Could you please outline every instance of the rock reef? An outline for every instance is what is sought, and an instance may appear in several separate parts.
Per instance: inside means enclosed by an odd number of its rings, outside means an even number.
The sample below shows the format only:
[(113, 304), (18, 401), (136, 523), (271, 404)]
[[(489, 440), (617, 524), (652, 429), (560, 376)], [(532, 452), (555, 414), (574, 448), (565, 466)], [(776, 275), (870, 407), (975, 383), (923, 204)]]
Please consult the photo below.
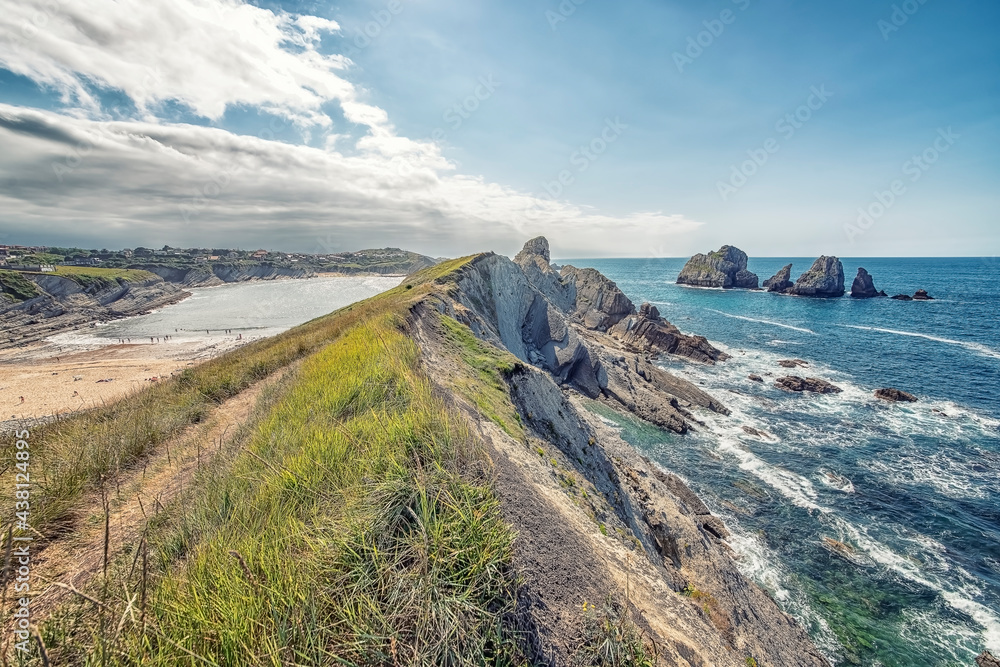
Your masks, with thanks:
[(883, 388), (875, 391), (874, 394), (876, 398), (891, 402), (917, 402), (918, 400), (916, 396), (907, 392), (893, 388)]
[(796, 376), (789, 376), (778, 378), (775, 383), (776, 387), (783, 390), (793, 392), (807, 392), (823, 394), (842, 393), (842, 389), (824, 380), (816, 378), (804, 378)]
[(790, 279), (791, 270), (793, 266), (792, 264), (786, 265), (773, 276), (763, 282), (763, 288), (769, 292), (784, 292), (791, 288), (794, 284)]
[(885, 292), (880, 292), (876, 288), (872, 277), (865, 268), (859, 268), (858, 273), (853, 282), (851, 290), (851, 297), (860, 299), (887, 296)]
[(743, 251), (733, 246), (725, 245), (720, 250), (706, 254), (697, 254), (686, 263), (676, 280), (677, 284), (701, 287), (758, 289), (758, 276), (747, 270), (748, 257)]
[(801, 275), (787, 293), (799, 296), (829, 298), (842, 297), (845, 293), (845, 278), (842, 262), (835, 256), (822, 256), (816, 260), (810, 269)]

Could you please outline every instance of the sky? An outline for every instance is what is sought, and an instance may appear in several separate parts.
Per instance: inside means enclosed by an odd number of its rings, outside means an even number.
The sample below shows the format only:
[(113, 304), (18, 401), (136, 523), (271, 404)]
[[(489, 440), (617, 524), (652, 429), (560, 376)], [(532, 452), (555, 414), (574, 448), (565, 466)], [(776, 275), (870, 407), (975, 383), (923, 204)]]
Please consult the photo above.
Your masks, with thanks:
[(1000, 256), (1000, 4), (992, 0), (714, 0), (707, 2), (660, 0), (379, 0), (286, 2), (209, 0), (22, 0), (0, 11), (0, 243), (108, 248), (173, 245), (325, 252), (393, 245), (440, 257), (489, 250), (512, 255), (528, 237), (545, 234), (557, 257), (681, 257), (731, 244), (755, 256)]

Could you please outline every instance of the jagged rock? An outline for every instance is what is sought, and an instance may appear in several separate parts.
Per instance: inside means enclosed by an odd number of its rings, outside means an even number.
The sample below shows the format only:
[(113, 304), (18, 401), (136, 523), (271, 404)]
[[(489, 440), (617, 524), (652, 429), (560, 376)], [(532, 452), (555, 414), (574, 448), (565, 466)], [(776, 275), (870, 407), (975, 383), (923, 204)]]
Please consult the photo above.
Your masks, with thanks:
[(1000, 661), (991, 654), (988, 650), (984, 650), (975, 660), (977, 667), (1000, 667)]
[(728, 355), (711, 345), (704, 337), (685, 335), (676, 327), (661, 317), (657, 309), (646, 302), (641, 307), (638, 316), (631, 316), (624, 319), (611, 328), (608, 332), (612, 337), (621, 341), (629, 349), (635, 352), (667, 353), (686, 357), (709, 364), (728, 359)]
[(749, 380), (756, 382), (762, 383), (764, 382), (763, 378), (759, 375), (755, 374), (750, 374), (748, 377)]
[(894, 300), (908, 301), (912, 301), (913, 299), (914, 298), (910, 296), (905, 294), (897, 294), (890, 298)]
[(913, 295), (913, 300), (935, 300), (929, 296), (926, 290), (920, 289)]
[(892, 402), (917, 402), (917, 397), (907, 392), (893, 388), (883, 388), (875, 391), (875, 397), (884, 400)]
[(815, 378), (803, 378), (796, 376), (788, 376), (776, 379), (775, 386), (778, 388), (786, 391), (799, 392), (808, 392), (824, 394), (841, 393), (842, 389), (824, 380)]
[(716, 252), (712, 252), (707, 255), (697, 254), (688, 261), (677, 278), (677, 284), (705, 287), (738, 288), (756, 289), (758, 285), (758, 277), (747, 270), (747, 254), (735, 247), (726, 245)]
[(769, 292), (784, 292), (791, 288), (794, 284), (790, 279), (792, 264), (787, 264), (772, 277), (764, 281), (763, 288)]
[(851, 298), (873, 298), (881, 295), (875, 287), (872, 276), (863, 268), (859, 268), (858, 273), (852, 284), (851, 293)]
[(780, 360), (776, 363), (781, 366), (785, 368), (792, 368), (803, 367), (808, 366), (808, 362), (800, 359), (794, 359), (790, 360)]
[(580, 269), (567, 265), (561, 270), (561, 277), (564, 284), (575, 289), (576, 298), (574, 315), (590, 329), (605, 331), (626, 317), (635, 313), (635, 306), (616, 284), (594, 269)]
[(564, 282), (557, 271), (550, 265), (550, 249), (546, 237), (540, 236), (527, 241), (521, 251), (515, 256), (514, 261), (521, 269), (528, 281), (546, 296), (545, 297), (561, 310), (568, 313), (573, 310), (576, 302), (576, 296), (575, 287)]
[(787, 292), (799, 296), (820, 297), (842, 297), (845, 293), (845, 282), (843, 266), (839, 259), (833, 256), (822, 256), (816, 260), (809, 270), (801, 275), (793, 286)]

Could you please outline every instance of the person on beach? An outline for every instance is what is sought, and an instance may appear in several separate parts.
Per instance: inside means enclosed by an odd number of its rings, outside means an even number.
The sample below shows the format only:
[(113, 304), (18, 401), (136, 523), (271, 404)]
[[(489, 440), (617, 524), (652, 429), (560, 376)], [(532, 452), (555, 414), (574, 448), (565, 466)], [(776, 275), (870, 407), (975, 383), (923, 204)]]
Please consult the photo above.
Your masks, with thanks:
[(20, 402), (21, 404), (25, 403), (25, 398), (24, 396), (20, 396)]

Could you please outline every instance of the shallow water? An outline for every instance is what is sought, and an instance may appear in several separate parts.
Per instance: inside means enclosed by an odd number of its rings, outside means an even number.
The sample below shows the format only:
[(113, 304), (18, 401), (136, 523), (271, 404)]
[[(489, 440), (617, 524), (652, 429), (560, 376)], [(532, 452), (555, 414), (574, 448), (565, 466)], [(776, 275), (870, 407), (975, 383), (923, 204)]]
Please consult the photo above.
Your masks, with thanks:
[[(880, 259), (844, 260), (849, 285), (859, 265), (873, 273), (877, 287), (891, 294), (927, 289), (937, 300), (930, 302), (795, 298), (757, 292), (692, 289), (673, 284), (684, 260), (566, 260), (603, 271), (636, 302), (651, 301), (682, 331), (704, 335), (734, 356), (713, 368), (671, 360), (668, 369), (695, 381), (733, 410), (731, 417), (712, 416), (700, 432), (681, 438), (629, 420), (621, 420), (623, 435), (668, 468), (681, 474), (732, 529), (742, 570), (772, 592), (784, 608), (803, 622), (826, 654), (841, 665), (970, 665), (984, 647), (1000, 653), (1000, 405), (995, 392), (1000, 383), (1000, 265), (986, 259)], [(844, 393), (824, 396), (788, 394), (772, 387), (774, 378), (791, 374), (825, 378), (844, 388)], [(764, 259), (749, 265), (763, 280), (791, 261), (795, 278), (812, 260)], [(888, 385), (919, 395), (917, 404), (890, 405), (873, 399), (873, 390)], [(788, 357), (808, 360), (810, 367), (791, 371), (775, 363)], [(764, 439), (743, 432), (744, 424), (766, 432)], [(748, 381), (750, 372), (765, 376), (765, 384)], [(834, 548), (824, 537), (847, 546)]]
[(93, 333), (102, 338), (117, 339), (121, 338), (144, 339), (169, 335), (178, 338), (220, 333), (228, 329), (235, 335), (243, 334), (244, 338), (273, 335), (297, 325), (392, 288), (400, 283), (400, 277), (322, 277), (305, 280), (287, 280), (238, 283), (215, 287), (189, 289), (192, 295), (183, 301), (149, 314), (121, 320), (96, 328)]

